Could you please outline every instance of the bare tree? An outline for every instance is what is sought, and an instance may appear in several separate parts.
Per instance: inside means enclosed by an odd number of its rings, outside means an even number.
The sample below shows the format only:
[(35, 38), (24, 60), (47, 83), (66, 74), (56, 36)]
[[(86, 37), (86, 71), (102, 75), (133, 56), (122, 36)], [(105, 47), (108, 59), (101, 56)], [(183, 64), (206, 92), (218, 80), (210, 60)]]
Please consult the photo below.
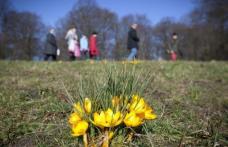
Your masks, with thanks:
[(11, 59), (31, 59), (35, 55), (36, 51), (40, 45), (40, 41), (42, 34), (42, 29), (44, 25), (42, 23), (37, 15), (29, 12), (20, 12), (12, 11), (8, 13), (6, 17), (3, 25), (4, 27), (3, 34), (4, 32), (4, 43), (6, 44), (5, 48), (7, 49), (7, 57)]
[(3, 29), (3, 25), (4, 19), (7, 14), (11, 8), (10, 1), (8, 0), (0, 0), (0, 58), (5, 58), (6, 56), (6, 52), (3, 40), (4, 40)]
[(62, 42), (64, 41), (63, 37), (69, 28), (76, 27), (79, 32), (79, 38), (82, 33), (88, 37), (89, 37), (92, 32), (94, 31), (98, 32), (98, 44), (101, 51), (101, 56), (104, 57), (109, 54), (110, 50), (110, 45), (113, 40), (115, 33), (116, 26), (118, 22), (118, 18), (116, 14), (106, 9), (101, 8), (97, 5), (95, 1), (91, 0), (79, 0), (73, 8), (67, 15), (66, 17), (61, 20), (60, 21), (58, 26), (59, 34), (59, 38), (63, 39), (60, 44), (61, 48), (66, 48), (66, 42)]
[(7, 12), (9, 12), (9, 11), (11, 7), (10, 8), (11, 4), (10, 6), (10, 1), (8, 0), (0, 0), (0, 34), (2, 31), (2, 27), (4, 19), (5, 15), (6, 17)]
[(194, 52), (197, 54), (197, 58), (203, 60), (217, 59), (220, 60), (227, 60), (228, 58), (228, 32), (227, 28), (228, 20), (228, 1), (224, 0), (198, 0), (200, 1), (196, 1), (197, 7), (191, 12), (189, 16), (191, 20), (191, 29), (190, 36), (192, 36), (194, 41), (195, 47), (198, 50)]

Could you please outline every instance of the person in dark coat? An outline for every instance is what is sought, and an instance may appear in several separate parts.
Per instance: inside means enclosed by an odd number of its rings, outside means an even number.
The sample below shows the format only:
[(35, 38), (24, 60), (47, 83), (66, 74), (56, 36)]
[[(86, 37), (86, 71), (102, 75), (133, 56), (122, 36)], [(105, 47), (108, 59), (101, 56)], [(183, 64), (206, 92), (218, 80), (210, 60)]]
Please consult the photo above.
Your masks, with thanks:
[(139, 39), (137, 35), (136, 28), (137, 30), (138, 25), (136, 24), (132, 24), (130, 29), (128, 33), (128, 37), (127, 46), (128, 50), (130, 50), (130, 53), (127, 59), (130, 60), (134, 60), (132, 59), (136, 58), (139, 47), (138, 43), (139, 43), (140, 40)]
[(172, 35), (172, 37), (169, 44), (168, 45), (169, 50), (168, 48), (167, 52), (169, 55), (171, 60), (174, 61), (175, 61), (179, 58), (183, 57), (183, 53), (182, 52), (179, 48), (178, 46), (179, 46), (178, 34), (174, 32)]
[(45, 56), (44, 59), (46, 62), (49, 58), (50, 56), (54, 62), (55, 60), (56, 62), (57, 56), (57, 49), (58, 49), (56, 40), (55, 35), (54, 36), (55, 31), (54, 29), (50, 29), (50, 30), (46, 37), (46, 43), (44, 52)]

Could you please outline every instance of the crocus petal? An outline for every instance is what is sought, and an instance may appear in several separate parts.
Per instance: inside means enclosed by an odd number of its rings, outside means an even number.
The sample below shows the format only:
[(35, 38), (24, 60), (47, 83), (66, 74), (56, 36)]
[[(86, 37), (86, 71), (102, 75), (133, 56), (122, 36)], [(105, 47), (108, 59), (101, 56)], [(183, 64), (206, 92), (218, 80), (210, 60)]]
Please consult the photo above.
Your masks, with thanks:
[(135, 111), (144, 111), (145, 106), (145, 102), (144, 99), (141, 98), (137, 103), (135, 109)]
[(109, 127), (111, 126), (114, 115), (112, 110), (110, 108), (106, 111), (105, 112), (105, 118), (106, 126)]
[(116, 112), (113, 118), (112, 122), (112, 126), (116, 126), (119, 125), (122, 121), (122, 115), (119, 111), (117, 112)]
[(150, 111), (153, 112), (153, 109), (147, 104), (145, 105), (146, 111)]
[(148, 111), (146, 112), (145, 113), (145, 119), (149, 119), (152, 120), (157, 118), (157, 115)]
[(89, 98), (85, 98), (84, 105), (84, 106), (86, 113), (90, 113), (91, 111), (91, 100)]
[(157, 117), (157, 115), (153, 113), (153, 109), (147, 104), (146, 103), (145, 117), (145, 119), (156, 119)]
[(140, 99), (139, 95), (133, 95), (132, 98), (132, 103), (134, 101), (138, 101), (139, 97)]
[(125, 125), (129, 127), (136, 127), (142, 124), (142, 119), (141, 118), (137, 116), (135, 112), (131, 112), (129, 113), (125, 116), (124, 121)]
[(83, 114), (83, 110), (79, 102), (78, 101), (75, 105), (74, 103), (74, 108), (75, 112), (76, 112), (81, 115)]
[(144, 99), (140, 98), (142, 99), (138, 99), (137, 101), (133, 101), (133, 102), (130, 107), (130, 111), (135, 111), (137, 113), (141, 113), (145, 111), (145, 103)]
[(68, 122), (72, 125), (78, 123), (80, 120), (81, 122), (81, 120), (80, 116), (76, 113), (72, 113), (69, 118)]
[(105, 119), (105, 115), (103, 111), (99, 114), (96, 112), (94, 114), (94, 125), (99, 126), (97, 127), (104, 128), (105, 126), (105, 122), (106, 124)]

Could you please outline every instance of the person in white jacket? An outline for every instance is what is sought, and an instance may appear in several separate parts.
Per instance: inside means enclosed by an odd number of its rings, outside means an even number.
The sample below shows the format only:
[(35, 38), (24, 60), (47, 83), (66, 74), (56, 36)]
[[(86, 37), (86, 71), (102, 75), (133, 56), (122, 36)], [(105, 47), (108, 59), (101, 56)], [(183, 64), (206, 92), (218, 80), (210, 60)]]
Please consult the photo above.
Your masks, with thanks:
[(76, 55), (77, 56), (81, 56), (77, 54), (80, 54), (80, 52), (78, 48), (79, 48), (78, 45), (78, 37), (76, 33), (76, 28), (73, 28), (69, 30), (68, 31), (65, 37), (66, 41), (67, 39), (68, 49), (70, 60), (75, 60)]
[(80, 50), (83, 57), (85, 60), (87, 58), (88, 50), (88, 40), (86, 36), (84, 35), (83, 34), (80, 40)]

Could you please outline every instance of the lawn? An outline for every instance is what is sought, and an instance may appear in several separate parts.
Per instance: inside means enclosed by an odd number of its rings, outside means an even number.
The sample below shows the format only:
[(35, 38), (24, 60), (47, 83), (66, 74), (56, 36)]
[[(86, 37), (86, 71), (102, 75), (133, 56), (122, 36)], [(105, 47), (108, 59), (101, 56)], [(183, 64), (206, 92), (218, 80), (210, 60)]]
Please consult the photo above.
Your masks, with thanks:
[[(194, 62), (180, 61), (176, 62), (160, 61), (141, 61), (136, 64), (119, 62), (103, 61), (92, 62), (86, 61), (64, 62), (37, 62), (15, 61), (0, 61), (0, 146), (72, 146), (82, 146), (80, 138), (71, 137), (71, 130), (68, 124), (68, 119), (72, 109), (71, 100), (76, 101), (81, 97), (102, 97), (103, 86), (107, 84), (110, 73), (117, 81), (123, 78), (123, 82), (126, 75), (133, 75), (134, 87), (131, 92), (141, 94), (153, 108), (158, 117), (157, 120), (147, 121), (134, 137), (131, 143), (123, 142), (117, 146), (173, 146), (177, 147), (190, 146), (228, 146), (227, 136), (228, 110), (228, 63), (212, 61), (210, 62)], [(91, 104), (94, 106), (98, 104)]]

